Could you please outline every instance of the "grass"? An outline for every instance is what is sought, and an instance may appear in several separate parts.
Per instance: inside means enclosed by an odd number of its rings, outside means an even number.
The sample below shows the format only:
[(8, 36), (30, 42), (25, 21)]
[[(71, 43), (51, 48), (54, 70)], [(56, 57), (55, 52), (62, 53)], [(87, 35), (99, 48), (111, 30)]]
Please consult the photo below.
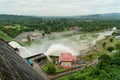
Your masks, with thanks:
[(86, 55), (82, 57), (85, 61), (91, 61), (95, 59), (100, 57), (102, 55), (108, 52), (105, 50), (104, 50), (100, 52), (93, 52), (92, 54)]
[(81, 40), (85, 40), (86, 38), (86, 40), (90, 39), (94, 39), (98, 37), (99, 35), (100, 34), (92, 33), (86, 33), (88, 34), (84, 34), (81, 36), (80, 37)]
[[(72, 76), (76, 77), (85, 76), (89, 76), (89, 75), (93, 69), (89, 68), (87, 68), (81, 71), (79, 71), (75, 73), (73, 73), (64, 77), (62, 77), (56, 80), (70, 80), (68, 79)], [(93, 68), (95, 67), (94, 65)], [(80, 80), (82, 80), (81, 78)]]
[[(106, 46), (104, 47), (99, 47), (99, 50), (105, 50), (109, 47), (114, 47), (115, 49), (115, 44), (119, 43), (118, 42), (117, 39), (113, 38), (115, 37), (113, 36), (109, 37), (108, 37), (104, 39), (99, 41), (98, 43), (97, 41), (97, 45), (103, 46), (101, 45), (105, 42), (106, 42)], [(111, 37), (113, 40), (111, 43), (110, 41)]]
[(71, 33), (73, 34), (64, 34), (63, 37), (69, 37), (74, 35), (76, 34)]
[[(61, 72), (66, 70), (68, 69), (62, 68), (57, 68), (56, 66), (56, 73)], [(47, 65), (46, 65), (42, 67), (43, 71), (47, 73)]]
[(51, 37), (47, 39), (51, 40), (55, 40), (57, 38), (53, 37)]
[(5, 33), (1, 31), (0, 32), (0, 38), (4, 39), (6, 41), (10, 41), (8, 42), (12, 41), (12, 38), (10, 37)]
[(46, 65), (42, 67), (43, 71), (46, 72), (47, 72), (47, 65)]
[(66, 70), (68, 69), (62, 68), (56, 68), (56, 73), (59, 72), (61, 72)]
[[(116, 45), (117, 41), (114, 37), (115, 36), (111, 36), (111, 37), (109, 37), (100, 41), (99, 44), (96, 44), (100, 46), (98, 46), (99, 52), (93, 52), (93, 54), (88, 55), (84, 56), (84, 59), (88, 61), (91, 60), (92, 60), (99, 57), (104, 54), (108, 53), (107, 48), (111, 46), (115, 48), (115, 43)], [(105, 41), (106, 42), (106, 46), (104, 47), (102, 47), (102, 45)], [(113, 41), (114, 42), (110, 42), (110, 40), (112, 37)]]
[(31, 44), (31, 42), (25, 42), (23, 43), (19, 43), (23, 46), (30, 46)]
[(93, 34), (91, 36), (94, 38), (96, 38), (100, 35), (98, 34)]

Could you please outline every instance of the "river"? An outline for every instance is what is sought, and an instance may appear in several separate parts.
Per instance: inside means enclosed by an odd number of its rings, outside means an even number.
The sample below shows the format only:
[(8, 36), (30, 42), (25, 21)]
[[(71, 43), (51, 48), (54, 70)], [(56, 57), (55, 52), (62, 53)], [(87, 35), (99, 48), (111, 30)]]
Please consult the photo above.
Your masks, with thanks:
[[(32, 42), (32, 43), (31, 45), (26, 47), (32, 54), (36, 54), (43, 53), (47, 51), (47, 48), (48, 50), (50, 46), (54, 44), (58, 44), (68, 47), (77, 53), (81, 54), (79, 53), (81, 52), (79, 51), (84, 50), (90, 47), (95, 45), (97, 41), (98, 41), (105, 38), (105, 36), (109, 36), (113, 34), (112, 33), (115, 31), (106, 31), (102, 32), (89, 34), (86, 34), (85, 36), (81, 34), (74, 34), (76, 35), (66, 36), (67, 37), (63, 36), (58, 38), (53, 38), (49, 39), (51, 38), (46, 38)], [(98, 35), (97, 37), (93, 37), (93, 35)]]

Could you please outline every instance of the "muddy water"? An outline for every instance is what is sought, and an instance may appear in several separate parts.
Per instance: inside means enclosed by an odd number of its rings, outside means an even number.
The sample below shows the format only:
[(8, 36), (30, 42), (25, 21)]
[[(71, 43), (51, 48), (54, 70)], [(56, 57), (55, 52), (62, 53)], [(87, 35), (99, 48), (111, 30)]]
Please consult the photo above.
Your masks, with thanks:
[(110, 35), (114, 32), (112, 31), (108, 31), (104, 32), (94, 33), (96, 36), (96, 34), (99, 36), (95, 37), (90, 36), (94, 34), (87, 34), (84, 36), (83, 34), (83, 37), (81, 33), (79, 36), (77, 33), (77, 35), (73, 35), (65, 37), (62, 37), (50, 39), (46, 38), (47, 39), (42, 39), (38, 41), (33, 42), (32, 45), (27, 47), (27, 49), (31, 51), (33, 55), (34, 54), (40, 53), (45, 52), (46, 52), (49, 47), (54, 44), (58, 44), (68, 47), (74, 51), (78, 52), (78, 53), (82, 50), (84, 50), (96, 44), (96, 41), (100, 40), (105, 38), (106, 35)]

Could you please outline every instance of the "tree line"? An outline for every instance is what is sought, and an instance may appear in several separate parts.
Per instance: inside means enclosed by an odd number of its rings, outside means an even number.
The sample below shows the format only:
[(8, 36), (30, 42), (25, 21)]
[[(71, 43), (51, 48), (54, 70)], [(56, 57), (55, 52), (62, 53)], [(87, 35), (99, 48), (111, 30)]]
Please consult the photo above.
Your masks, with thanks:
[[(120, 28), (120, 23), (119, 25), (120, 20), (83, 20), (79, 18), (67, 18), (63, 17), (65, 18), (59, 17), (41, 17), (29, 16), (25, 16), (9, 15), (0, 15), (0, 26), (1, 30), (5, 32), (9, 35), (13, 37), (14, 37), (20, 33), (24, 31), (32, 31), (37, 30), (44, 31), (46, 33), (57, 32), (69, 30), (74, 26), (76, 26), (80, 27), (80, 31), (88, 32), (97, 31), (105, 29), (112, 28), (114, 26), (118, 28)], [(20, 25), (21, 28), (18, 30), (14, 28), (14, 29), (12, 28), (10, 29), (3, 27), (7, 25), (13, 26), (18, 25)], [(16, 33), (17, 34), (12, 34), (12, 33)]]

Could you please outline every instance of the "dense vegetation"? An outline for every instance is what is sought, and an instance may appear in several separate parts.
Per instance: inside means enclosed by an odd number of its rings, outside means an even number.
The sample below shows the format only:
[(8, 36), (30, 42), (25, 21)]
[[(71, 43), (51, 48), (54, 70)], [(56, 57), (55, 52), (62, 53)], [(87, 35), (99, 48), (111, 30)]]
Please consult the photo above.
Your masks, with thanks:
[(55, 73), (56, 73), (67, 70), (68, 69), (63, 68), (59, 68), (55, 67), (55, 64), (53, 63), (47, 63), (46, 65), (42, 67), (43, 71), (50, 75), (54, 74)]
[(48, 74), (52, 74), (56, 72), (55, 64), (51, 63), (49, 63), (47, 68), (47, 72)]
[(63, 78), (57, 79), (60, 80), (120, 80), (120, 61), (119, 63), (120, 59), (120, 52), (118, 52), (113, 56), (112, 57), (106, 54), (102, 55), (99, 59), (100, 60), (99, 64), (95, 65), (97, 66), (90, 67), (85, 69), (80, 72), (75, 73), (70, 75)]
[[(96, 54), (86, 55), (88, 56), (84, 57), (90, 61), (92, 58), (93, 60), (97, 58), (99, 59), (99, 63), (98, 64), (91, 67), (89, 67), (83, 70), (72, 74), (68, 76), (66, 76), (62, 78), (58, 79), (59, 80), (120, 80), (120, 69), (119, 71), (120, 67), (120, 45), (119, 41), (118, 41), (113, 37), (116, 35), (112, 35), (114, 36), (108, 37), (105, 39), (101, 41), (100, 41), (98, 45), (100, 46), (101, 43), (101, 47), (99, 47), (99, 51), (102, 51)], [(110, 52), (114, 49), (116, 49), (117, 52)], [(110, 48), (109, 50), (107, 49)]]
[(4, 39), (6, 41), (11, 41), (13, 39), (10, 37), (5, 33), (1, 31), (0, 32), (0, 38)]
[[(24, 31), (30, 31), (39, 30), (44, 32), (43, 35), (45, 34), (49, 34), (52, 32), (61, 31), (65, 31), (69, 30), (73, 27), (75, 26), (79, 27), (79, 31), (86, 32), (98, 31), (114, 27), (114, 26), (120, 29), (120, 20), (112, 20), (106, 19), (108, 20), (98, 19), (93, 19), (89, 20), (78, 18), (71, 18), (73, 17), (68, 18), (62, 17), (63, 18), (57, 17), (40, 17), (24, 16), (6, 15), (0, 15), (0, 38), (2, 38), (5, 40), (9, 41), (12, 39), (8, 36), (15, 37), (19, 34)], [(61, 80), (120, 80), (120, 52), (115, 53), (117, 54), (111, 56), (103, 53), (102, 57), (101, 54), (99, 55), (97, 54), (85, 56), (86, 60), (94, 59), (98, 56), (101, 56), (99, 59), (100, 63), (95, 66), (85, 69), (83, 71), (72, 74), (64, 78), (58, 79)], [(110, 52), (111, 52), (115, 49), (120, 50), (120, 43), (117, 44), (113, 46), (110, 45), (113, 44), (114, 40), (113, 38), (109, 38), (109, 44), (108, 41), (104, 41), (102, 44), (102, 50), (105, 49), (106, 49)], [(61, 71), (63, 71), (63, 69), (59, 69), (59, 70), (54, 67), (56, 66), (52, 64), (48, 64), (50, 65), (45, 66), (44, 71), (45, 71), (49, 74), (54, 73)], [(30, 40), (28, 35), (28, 40)], [(8, 34), (5, 34), (6, 33)]]
[(37, 30), (44, 31), (46, 33), (54, 32), (59, 31), (64, 31), (69, 30), (72, 28), (70, 27), (76, 26), (80, 27), (80, 30), (86, 32), (96, 31), (106, 29), (114, 27), (112, 26), (117, 26), (115, 27), (120, 28), (120, 23), (119, 25), (120, 20), (98, 20), (94, 19), (90, 20), (84, 20), (80, 18), (68, 18), (62, 17), (64, 18), (56, 17), (37, 17), (27, 16), (23, 16), (7, 15), (0, 15), (0, 29), (5, 32), (12, 37), (18, 36), (17, 35), (20, 33), (24, 31), (30, 31)]

